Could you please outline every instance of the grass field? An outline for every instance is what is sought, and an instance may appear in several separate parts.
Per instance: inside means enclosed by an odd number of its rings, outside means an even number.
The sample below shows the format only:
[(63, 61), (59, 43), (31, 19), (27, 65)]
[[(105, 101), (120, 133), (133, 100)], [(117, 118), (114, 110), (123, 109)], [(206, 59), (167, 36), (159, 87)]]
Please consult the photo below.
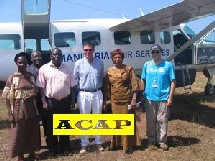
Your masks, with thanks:
[[(135, 149), (134, 153), (128, 156), (122, 150), (112, 151), (97, 152), (93, 146), (90, 152), (84, 155), (78, 154), (80, 147), (80, 141), (78, 137), (72, 136), (71, 137), (72, 156), (58, 156), (54, 158), (49, 158), (45, 155), (47, 150), (45, 146), (44, 138), (42, 135), (42, 148), (39, 153), (43, 160), (49, 161), (54, 160), (77, 160), (83, 161), (87, 160), (106, 161), (129, 161), (133, 160), (140, 161), (147, 161), (151, 160), (156, 161), (215, 161), (215, 95), (207, 96), (204, 95), (204, 87), (207, 80), (200, 72), (197, 75), (196, 82), (192, 86), (192, 94), (186, 93), (183, 88), (177, 88), (174, 98), (174, 104), (171, 111), (171, 117), (169, 123), (168, 136), (168, 140), (167, 142), (170, 147), (169, 151), (163, 152), (165, 151), (157, 150), (149, 151), (147, 148), (147, 139), (145, 135), (145, 113), (138, 110), (137, 114), (141, 117), (141, 121), (137, 123), (142, 141), (142, 146)], [(0, 148), (0, 160), (10, 160), (7, 155), (9, 148), (9, 142), (10, 134), (9, 125), (6, 119), (6, 110), (1, 97), (0, 99)], [(110, 142), (110, 137), (104, 137), (105, 149)]]

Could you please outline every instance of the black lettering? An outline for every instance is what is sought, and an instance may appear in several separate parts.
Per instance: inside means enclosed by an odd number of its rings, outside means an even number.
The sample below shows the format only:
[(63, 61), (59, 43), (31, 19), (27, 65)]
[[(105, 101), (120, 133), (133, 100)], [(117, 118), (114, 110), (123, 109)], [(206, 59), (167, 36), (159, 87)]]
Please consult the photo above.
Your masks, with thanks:
[(65, 56), (63, 53), (62, 58), (62, 62), (65, 62), (66, 61)]
[(132, 51), (128, 51), (127, 58), (131, 57), (132, 59)]
[(57, 128), (54, 129), (75, 129), (73, 128), (72, 127), (69, 122), (71, 120), (59, 120), (60, 122)]
[(82, 58), (82, 54), (74, 54), (74, 61), (76, 61)]
[(136, 57), (140, 57), (140, 51), (136, 51)]
[[(112, 129), (124, 129), (121, 127), (126, 126), (130, 126), (131, 125), (131, 121), (125, 120), (112, 120), (116, 122), (116, 127)], [(124, 121), (124, 125), (123, 123)]]
[(100, 53), (99, 52), (95, 52), (95, 58), (100, 59), (102, 59), (100, 57)]
[(69, 53), (67, 57), (67, 62), (71, 60), (73, 63), (73, 59), (71, 55)]
[(79, 121), (74, 125), (81, 130), (88, 130), (93, 127), (92, 125), (88, 127), (83, 127), (82, 124), (84, 122), (90, 122), (88, 123), (92, 124), (92, 120), (83, 120)]
[(145, 57), (145, 51), (143, 50), (141, 50), (141, 57)]
[(169, 56), (170, 54), (170, 52), (168, 48), (166, 51), (166, 55)]
[(95, 129), (112, 129), (110, 128), (109, 128), (108, 124), (105, 122), (108, 120), (99, 120), (98, 123), (94, 128)]
[(146, 50), (146, 57), (150, 57), (150, 50)]
[(102, 59), (110, 59), (108, 52), (105, 52), (104, 58)]

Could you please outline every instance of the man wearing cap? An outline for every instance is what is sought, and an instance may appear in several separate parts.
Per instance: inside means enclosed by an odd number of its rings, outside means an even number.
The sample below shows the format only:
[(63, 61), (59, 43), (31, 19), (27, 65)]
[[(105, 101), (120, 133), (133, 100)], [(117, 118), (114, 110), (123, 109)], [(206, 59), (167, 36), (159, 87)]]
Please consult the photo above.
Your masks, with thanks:
[(141, 78), (144, 84), (144, 96), (146, 100), (145, 104), (146, 108), (147, 132), (147, 136), (149, 140), (149, 149), (157, 149), (156, 145), (163, 150), (168, 150), (168, 146), (166, 144), (167, 136), (167, 132), (169, 112), (169, 108), (172, 104), (173, 95), (175, 90), (176, 83), (175, 79), (175, 75), (172, 63), (165, 61), (162, 57), (162, 48), (156, 44), (151, 46), (151, 52), (152, 60), (148, 61), (143, 65)]

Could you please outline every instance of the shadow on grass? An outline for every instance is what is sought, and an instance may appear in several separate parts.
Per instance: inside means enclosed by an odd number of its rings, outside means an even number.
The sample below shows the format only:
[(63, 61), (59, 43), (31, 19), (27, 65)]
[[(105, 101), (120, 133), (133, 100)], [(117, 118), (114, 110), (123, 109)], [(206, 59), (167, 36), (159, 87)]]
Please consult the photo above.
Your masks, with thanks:
[[(70, 152), (69, 150), (70, 154), (69, 155), (75, 154), (79, 154), (81, 149), (81, 143), (80, 138), (79, 138), (74, 137), (70, 139)], [(60, 157), (64, 155), (63, 153), (62, 153), (60, 148), (58, 148), (58, 151), (56, 155), (52, 156), (50, 154), (47, 147), (45, 146), (44, 146), (40, 149), (46, 149), (46, 150), (41, 152), (40, 154), (40, 158), (44, 160), (47, 159), (55, 159), (62, 158)], [(92, 143), (94, 142), (94, 138), (89, 138), (89, 140), (91, 144), (88, 149), (87, 152), (90, 153), (94, 152), (99, 153), (99, 150), (98, 150), (96, 145)], [(108, 149), (106, 148), (110, 145), (110, 141), (106, 141), (108, 142), (103, 142), (103, 145), (104, 149)]]
[(200, 142), (200, 140), (196, 138), (192, 137), (188, 137), (174, 136), (169, 136), (167, 140), (167, 144), (171, 147), (185, 146), (189, 146), (195, 144), (199, 144)]
[[(205, 96), (204, 93), (194, 93), (190, 95), (184, 94), (178, 94), (174, 95), (174, 104), (171, 110), (171, 115), (170, 119), (178, 119), (190, 122), (195, 123), (212, 128), (215, 128), (215, 118), (214, 120), (215, 112), (215, 96), (213, 95), (209, 96)], [(210, 104), (210, 106), (206, 105), (209, 104)], [(214, 105), (212, 104), (214, 101)]]
[[(189, 146), (195, 144), (199, 144), (200, 142), (200, 140), (196, 138), (192, 137), (188, 137), (174, 136), (168, 136), (167, 141), (167, 145), (170, 147), (186, 146)], [(148, 139), (142, 139), (141, 141), (141, 145), (140, 150), (143, 151), (148, 148)]]
[(0, 120), (0, 130), (1, 130), (5, 129), (10, 128), (10, 122), (6, 120)]
[[(47, 159), (57, 159), (59, 157), (63, 156), (63, 153), (61, 152), (61, 148), (58, 147), (56, 155), (53, 156), (50, 154), (47, 146), (42, 146), (41, 149), (46, 149), (44, 150), (40, 153), (40, 158), (44, 160)], [(79, 153), (81, 147), (80, 146), (80, 139), (76, 138), (72, 138), (71, 140), (70, 138), (70, 153), (71, 153), (70, 155)]]

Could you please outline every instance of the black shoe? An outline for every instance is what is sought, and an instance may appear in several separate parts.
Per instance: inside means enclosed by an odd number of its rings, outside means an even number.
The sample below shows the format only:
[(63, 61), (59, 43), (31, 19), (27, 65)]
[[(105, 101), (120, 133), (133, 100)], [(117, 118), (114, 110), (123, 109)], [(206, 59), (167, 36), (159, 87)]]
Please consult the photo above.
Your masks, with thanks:
[(35, 160), (40, 160), (40, 158), (38, 154), (34, 153), (29, 153), (28, 159)]
[(112, 151), (113, 149), (110, 147), (107, 148), (108, 151)]
[(118, 147), (111, 148), (110, 145), (107, 150), (110, 151), (117, 151), (118, 149)]
[(58, 155), (58, 151), (56, 150), (49, 150), (48, 155), (52, 157), (54, 157)]
[(72, 156), (72, 153), (70, 151), (66, 150), (62, 152), (62, 155), (65, 156)]
[(128, 156), (129, 155), (133, 153), (133, 151), (134, 150), (130, 149), (125, 152)]

